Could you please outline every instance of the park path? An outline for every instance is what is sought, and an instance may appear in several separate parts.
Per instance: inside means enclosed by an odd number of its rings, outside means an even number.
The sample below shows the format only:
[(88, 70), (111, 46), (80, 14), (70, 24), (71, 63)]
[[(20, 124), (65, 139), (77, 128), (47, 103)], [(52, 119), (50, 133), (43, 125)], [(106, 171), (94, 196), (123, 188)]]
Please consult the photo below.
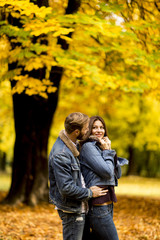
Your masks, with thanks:
[[(30, 207), (22, 205), (16, 207), (4, 205), (0, 205), (0, 240), (62, 240), (62, 235), (61, 222), (54, 207), (48, 203), (44, 203), (35, 207)], [(118, 195), (118, 201), (115, 205), (114, 212), (114, 220), (119, 236), (119, 240), (160, 240), (160, 199), (156, 198), (153, 199), (144, 197), (140, 197), (122, 196)], [(0, 198), (1, 200), (5, 193), (0, 193)]]

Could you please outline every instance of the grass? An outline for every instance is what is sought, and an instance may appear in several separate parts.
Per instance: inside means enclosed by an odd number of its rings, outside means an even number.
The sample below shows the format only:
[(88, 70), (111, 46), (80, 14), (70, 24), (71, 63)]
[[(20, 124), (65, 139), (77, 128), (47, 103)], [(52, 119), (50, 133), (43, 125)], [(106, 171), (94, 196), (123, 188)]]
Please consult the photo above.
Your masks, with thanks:
[(120, 179), (119, 180), (119, 184), (117, 188), (116, 189), (116, 193), (119, 195), (139, 196), (160, 198), (160, 178), (147, 178), (135, 176), (130, 176), (128, 177), (123, 177)]
[[(123, 177), (120, 179), (119, 180), (119, 184), (117, 188), (116, 186), (116, 194), (118, 195), (137, 196), (151, 197), (160, 198), (160, 178), (146, 178), (135, 176), (130, 176), (128, 177)], [(9, 174), (0, 172), (0, 191), (8, 191), (11, 183), (11, 175)]]
[(8, 173), (6, 173), (0, 172), (0, 191), (8, 191), (11, 184), (11, 175)]

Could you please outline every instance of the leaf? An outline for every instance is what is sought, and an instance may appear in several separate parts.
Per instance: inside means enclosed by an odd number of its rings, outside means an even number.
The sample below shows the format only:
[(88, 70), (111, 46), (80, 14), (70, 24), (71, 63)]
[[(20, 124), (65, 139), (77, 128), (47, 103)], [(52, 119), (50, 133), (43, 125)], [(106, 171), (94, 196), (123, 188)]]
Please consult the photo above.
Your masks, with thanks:
[(48, 94), (49, 93), (53, 93), (57, 91), (57, 87), (55, 87), (49, 86), (47, 89)]

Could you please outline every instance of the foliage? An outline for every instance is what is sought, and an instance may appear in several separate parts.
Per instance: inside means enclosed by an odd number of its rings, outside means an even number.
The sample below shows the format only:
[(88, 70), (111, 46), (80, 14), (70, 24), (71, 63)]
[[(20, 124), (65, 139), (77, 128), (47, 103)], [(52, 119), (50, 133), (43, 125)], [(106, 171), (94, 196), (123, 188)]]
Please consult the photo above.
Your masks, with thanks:
[[(0, 35), (1, 33), (0, 50), (4, 52), (0, 56), (0, 71), (1, 85), (0, 94), (2, 98), (0, 102), (1, 109), (0, 113), (1, 135), (0, 149), (7, 151), (13, 145), (14, 133), (11, 97), (7, 97), (5, 90), (10, 94), (8, 80), (14, 80), (18, 83), (12, 90), (12, 94), (24, 92), (29, 95), (38, 94), (46, 99), (49, 93), (56, 91), (55, 83), (50, 82), (50, 71), (53, 66), (63, 67), (64, 72), (61, 84), (59, 105), (55, 117), (50, 139), (49, 150), (59, 132), (63, 127), (63, 122), (66, 115), (73, 111), (81, 111), (91, 116), (97, 114), (104, 116), (107, 124), (113, 147), (117, 149), (119, 153), (128, 157), (127, 147), (130, 143), (139, 152), (152, 151), (151, 163), (160, 158), (158, 150), (160, 144), (159, 131), (160, 127), (159, 110), (160, 83), (159, 68), (159, 9), (156, 1), (129, 1), (119, 0), (101, 1), (95, 0), (91, 1), (83, 0), (79, 12), (73, 15), (64, 15), (67, 1), (58, 1), (50, 0), (50, 8), (43, 7), (39, 8), (28, 0), (5, 1), (0, 0), (1, 21)], [(46, 68), (45, 78), (40, 81), (39, 76), (30, 77), (30, 71)], [(59, 43), (60, 39), (69, 44), (69, 49), (63, 49)], [(17, 67), (13, 70), (8, 70), (6, 65), (16, 63)], [(123, 135), (123, 145), (120, 143)], [(13, 22), (8, 21), (12, 18)]]
[[(160, 141), (159, 135), (160, 129), (160, 121), (159, 114), (160, 102), (149, 96), (144, 96), (137, 94), (122, 94), (117, 92), (113, 92), (113, 90), (108, 91), (102, 90), (100, 94), (95, 88), (89, 89), (86, 86), (84, 91), (76, 85), (74, 89), (66, 89), (64, 85), (61, 88), (59, 103), (53, 124), (49, 144), (49, 151), (60, 130), (64, 128), (63, 121), (64, 123), (65, 116), (71, 112), (78, 111), (84, 112), (90, 116), (97, 115), (103, 116), (107, 125), (109, 136), (112, 142), (112, 148), (116, 150), (119, 156), (129, 158), (128, 148), (131, 144), (135, 152), (134, 159), (135, 173), (144, 176), (160, 176), (160, 151), (159, 153)], [(125, 175), (127, 169), (126, 166), (123, 170)], [(74, 96), (69, 94), (74, 91)]]
[[(158, 134), (157, 134), (160, 130), (160, 118), (158, 112), (159, 106), (160, 108), (159, 102), (152, 98), (148, 97), (142, 97), (138, 95), (133, 96), (129, 95), (127, 96), (125, 95), (121, 97), (121, 101), (114, 101), (114, 113), (106, 115), (109, 119), (113, 119), (113, 121), (108, 121), (106, 120), (110, 126), (111, 136), (113, 128), (119, 136), (123, 136), (123, 149), (126, 149), (126, 145), (131, 145), (136, 148), (137, 148), (141, 151), (145, 146), (147, 150), (153, 150), (157, 151), (160, 147), (160, 140)], [(116, 135), (114, 134), (113, 138), (116, 140), (116, 145), (120, 145), (120, 143), (121, 139), (116, 139)], [(116, 121), (114, 120), (115, 117)]]
[(13, 148), (14, 141), (15, 137), (14, 129), (14, 125), (13, 110), (11, 94), (10, 83), (7, 81), (5, 81), (0, 83), (0, 148), (1, 152), (6, 152), (8, 160), (10, 161), (12, 160)]
[[(7, 80), (0, 82), (0, 131), (0, 150), (7, 153), (7, 157), (11, 160), (12, 156), (14, 139), (15, 138), (14, 129), (14, 123), (13, 110), (12, 97), (10, 84), (11, 83)], [(9, 53), (9, 43), (6, 37), (4, 35), (0, 40), (0, 52), (4, 53), (0, 55), (4, 57), (2, 58), (7, 58)], [(0, 80), (7, 70), (7, 65), (0, 58)]]
[[(145, 75), (145, 70), (149, 71), (151, 76), (156, 72), (159, 65), (159, 56), (154, 47), (149, 52), (142, 45), (142, 41), (136, 31), (132, 31), (132, 27), (145, 32), (147, 28), (155, 29), (159, 26), (153, 22), (144, 21), (128, 23), (122, 22), (118, 25), (116, 21), (118, 15), (123, 11), (125, 6), (114, 1), (109, 4), (105, 4), (102, 0), (98, 5), (98, 1), (93, 1), (90, 5), (87, 0), (82, 4), (80, 12), (74, 15), (69, 15), (57, 14), (52, 8), (38, 7), (27, 0), (23, 1), (0, 1), (1, 10), (5, 17), (5, 21), (1, 21), (1, 35), (9, 37), (12, 48), (11, 47), (6, 60), (6, 56), (2, 57), (6, 62), (8, 58), (10, 64), (18, 61), (18, 69), (7, 73), (6, 76), (17, 81), (17, 86), (14, 88), (13, 93), (26, 91), (26, 94), (39, 94), (44, 97), (47, 97), (47, 92), (53, 92), (57, 89), (49, 82), (49, 73), (52, 66), (59, 66), (65, 68), (65, 75), (69, 81), (67, 85), (73, 82), (84, 85), (97, 85), (102, 88), (109, 89), (119, 89), (126, 92), (142, 92), (147, 91), (151, 88), (150, 77)], [(38, 79), (29, 78), (28, 74), (22, 75), (22, 69), (29, 72), (35, 69), (40, 69), (44, 67), (47, 69), (45, 78), (42, 82)], [(69, 50), (63, 50), (57, 40), (58, 37), (67, 41), (71, 45)], [(16, 20), (20, 20), (21, 26), (7, 22), (9, 14)], [(73, 39), (69, 38), (72, 32), (74, 32)], [(153, 44), (153, 39), (150, 39), (150, 45)], [(44, 39), (49, 43), (44, 45)], [(34, 42), (35, 37), (39, 42)], [(158, 76), (154, 75), (157, 81)]]
[[(35, 207), (27, 207), (23, 205), (16, 207), (11, 207), (7, 205), (0, 205), (0, 214), (1, 218), (0, 227), (0, 238), (4, 240), (11, 239), (23, 239), (27, 240), (32, 239), (45, 239), (62, 240), (62, 230), (61, 221), (56, 210), (55, 210), (53, 205), (49, 205), (44, 203)], [(152, 239), (159, 240), (160, 229), (159, 228), (159, 216), (160, 212), (159, 207), (159, 199), (149, 198), (151, 197), (125, 196), (118, 196), (118, 202), (114, 206), (114, 220), (118, 233), (120, 239), (125, 240), (127, 235), (128, 240)], [(6, 193), (0, 192), (0, 198), (2, 199)]]

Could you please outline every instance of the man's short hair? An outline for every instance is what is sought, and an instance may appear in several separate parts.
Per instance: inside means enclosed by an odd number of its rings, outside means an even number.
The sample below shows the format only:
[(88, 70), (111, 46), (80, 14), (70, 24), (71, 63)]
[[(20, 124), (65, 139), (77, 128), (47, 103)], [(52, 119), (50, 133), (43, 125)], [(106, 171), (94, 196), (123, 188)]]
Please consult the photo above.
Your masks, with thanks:
[(89, 117), (86, 115), (80, 112), (75, 112), (70, 114), (66, 117), (65, 121), (64, 126), (65, 124), (65, 129), (68, 134), (72, 133), (74, 130), (79, 129), (81, 132), (81, 130), (83, 127), (87, 122), (88, 120), (89, 122)]

